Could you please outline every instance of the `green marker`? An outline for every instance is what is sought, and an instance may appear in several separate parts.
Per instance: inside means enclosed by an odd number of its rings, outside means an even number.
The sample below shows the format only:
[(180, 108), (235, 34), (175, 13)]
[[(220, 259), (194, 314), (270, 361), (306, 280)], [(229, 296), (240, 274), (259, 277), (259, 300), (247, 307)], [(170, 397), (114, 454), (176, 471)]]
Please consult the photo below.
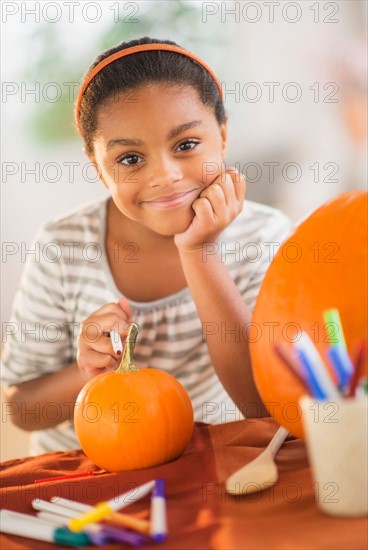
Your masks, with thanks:
[(42, 541), (52, 542), (57, 544), (71, 546), (86, 546), (90, 544), (90, 540), (86, 533), (73, 533), (68, 529), (61, 527), (57, 527), (36, 517), (6, 510), (0, 510), (1, 532)]
[(329, 340), (332, 345), (342, 345), (346, 350), (346, 343), (342, 327), (340, 316), (338, 310), (336, 308), (325, 311), (324, 314), (325, 328), (326, 328)]

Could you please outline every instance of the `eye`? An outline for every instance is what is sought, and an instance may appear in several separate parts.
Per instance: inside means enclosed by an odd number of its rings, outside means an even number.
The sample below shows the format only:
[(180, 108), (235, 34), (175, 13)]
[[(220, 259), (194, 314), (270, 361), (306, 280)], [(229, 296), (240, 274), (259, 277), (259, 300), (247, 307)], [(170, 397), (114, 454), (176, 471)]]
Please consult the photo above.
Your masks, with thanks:
[(181, 152), (183, 151), (187, 151), (195, 148), (199, 143), (198, 141), (190, 139), (187, 139), (179, 144), (177, 148), (177, 150)]
[(126, 166), (133, 166), (137, 164), (143, 160), (139, 155), (135, 154), (128, 154), (121, 157), (118, 159), (118, 163), (119, 163)]

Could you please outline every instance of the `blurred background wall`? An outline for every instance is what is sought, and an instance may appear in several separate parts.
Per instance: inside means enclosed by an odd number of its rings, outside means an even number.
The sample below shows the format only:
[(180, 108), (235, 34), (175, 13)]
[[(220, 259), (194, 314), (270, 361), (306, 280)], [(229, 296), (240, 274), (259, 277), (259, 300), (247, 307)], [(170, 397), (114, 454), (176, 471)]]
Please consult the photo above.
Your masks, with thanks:
[[(367, 4), (364, 0), (304, 1), (171, 1), (93, 2), (84, 1), (2, 2), (2, 152), (1, 217), (2, 241), (1, 311), (2, 327), (10, 319), (11, 306), (29, 248), (37, 230), (43, 222), (106, 193), (89, 164), (73, 126), (73, 104), (81, 77), (99, 52), (121, 41), (146, 35), (173, 40), (203, 57), (213, 68), (223, 84), (230, 134), (228, 164), (238, 166), (248, 179), (247, 197), (280, 208), (296, 223), (327, 200), (349, 190), (366, 188), (367, 174), (366, 150), (367, 130), (366, 93)], [(27, 434), (10, 427), (7, 415), (2, 414), (2, 460), (27, 454)]]

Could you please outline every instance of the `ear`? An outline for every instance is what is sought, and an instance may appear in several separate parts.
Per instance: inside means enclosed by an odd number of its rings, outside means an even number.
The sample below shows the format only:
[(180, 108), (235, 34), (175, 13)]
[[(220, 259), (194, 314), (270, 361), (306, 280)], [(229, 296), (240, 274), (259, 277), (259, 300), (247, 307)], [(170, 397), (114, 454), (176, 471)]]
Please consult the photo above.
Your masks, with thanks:
[(228, 119), (226, 118), (224, 122), (221, 126), (220, 128), (221, 142), (222, 140), (221, 150), (222, 160), (224, 161), (226, 157), (227, 153), (227, 146), (228, 132), (228, 128), (227, 123), (228, 125)]
[(96, 160), (94, 156), (91, 154), (84, 148), (84, 152), (85, 154), (93, 165), (100, 180), (107, 189), (107, 185), (102, 176), (102, 173)]

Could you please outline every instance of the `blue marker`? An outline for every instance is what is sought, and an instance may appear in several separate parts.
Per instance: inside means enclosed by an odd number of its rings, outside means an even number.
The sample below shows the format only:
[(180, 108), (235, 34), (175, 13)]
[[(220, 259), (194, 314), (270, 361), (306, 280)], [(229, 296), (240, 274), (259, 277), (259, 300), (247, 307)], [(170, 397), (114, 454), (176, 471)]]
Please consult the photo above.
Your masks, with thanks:
[(319, 382), (314, 375), (313, 368), (310, 363), (308, 356), (304, 350), (297, 350), (298, 357), (300, 361), (304, 368), (305, 381), (308, 387), (310, 395), (319, 399), (324, 399), (328, 398), (328, 394), (324, 391)]
[(302, 332), (298, 341), (294, 343), (294, 345), (298, 352), (299, 357), (305, 369), (307, 380), (311, 386), (313, 396), (322, 399), (338, 399), (342, 397), (333, 383), (319, 354), (314, 344), (307, 333)]
[(338, 377), (339, 381), (339, 387), (343, 389), (347, 387), (351, 378), (353, 374), (354, 368), (350, 358), (345, 347), (341, 344), (337, 344), (330, 347), (327, 351), (327, 355)]
[(167, 533), (166, 503), (164, 492), (165, 483), (163, 479), (157, 479), (151, 496), (150, 531), (153, 540), (157, 542), (161, 542), (166, 539)]

